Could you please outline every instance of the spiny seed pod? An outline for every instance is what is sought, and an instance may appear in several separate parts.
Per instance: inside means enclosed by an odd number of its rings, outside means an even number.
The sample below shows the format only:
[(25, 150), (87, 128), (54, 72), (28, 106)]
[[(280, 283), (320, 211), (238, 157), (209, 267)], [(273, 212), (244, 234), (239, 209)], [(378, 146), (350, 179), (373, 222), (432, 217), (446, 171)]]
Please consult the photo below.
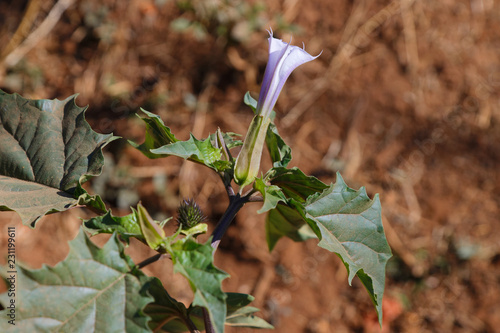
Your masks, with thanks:
[(177, 222), (181, 225), (183, 230), (189, 229), (204, 221), (206, 217), (204, 215), (201, 209), (197, 203), (192, 199), (185, 199), (178, 208)]

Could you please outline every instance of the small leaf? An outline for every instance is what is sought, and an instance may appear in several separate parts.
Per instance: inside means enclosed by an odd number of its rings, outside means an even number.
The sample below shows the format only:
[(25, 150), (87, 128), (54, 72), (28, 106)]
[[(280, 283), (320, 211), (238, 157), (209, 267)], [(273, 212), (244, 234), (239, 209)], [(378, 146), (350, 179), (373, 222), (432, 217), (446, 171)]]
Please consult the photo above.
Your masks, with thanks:
[(164, 156), (152, 153), (151, 149), (159, 148), (159, 147), (179, 141), (171, 131), (169, 127), (167, 127), (159, 116), (149, 112), (143, 109), (140, 110), (145, 113), (148, 117), (141, 118), (146, 124), (146, 128), (145, 141), (143, 144), (139, 145), (130, 140), (128, 141), (131, 145), (139, 150), (146, 156), (151, 159), (156, 158), (164, 157)]
[(226, 325), (230, 326), (239, 327), (245, 327), (267, 329), (273, 329), (274, 327), (261, 318), (254, 315), (254, 313), (260, 311), (258, 308), (247, 306), (247, 305), (254, 300), (254, 297), (250, 295), (237, 293), (226, 293), (227, 297), (227, 310)]
[(104, 233), (111, 234), (115, 232), (129, 244), (130, 237), (134, 237), (146, 244), (146, 241), (141, 231), (137, 217), (137, 215), (135, 211), (131, 214), (124, 216), (113, 216), (110, 210), (105, 215), (92, 218), (83, 222), (85, 230), (94, 235)]
[(208, 229), (208, 225), (205, 223), (201, 223), (199, 224), (194, 226), (188, 229), (183, 229), (179, 232), (182, 234), (186, 236), (191, 236), (195, 237), (201, 234), (205, 234), (206, 233)]
[(262, 194), (264, 201), (263, 205), (259, 211), (256, 211), (260, 214), (270, 210), (276, 208), (279, 202), (286, 202), (286, 197), (278, 186), (265, 184), (263, 180), (259, 178), (256, 178), (254, 184), (254, 188), (258, 190)]
[[(186, 309), (183, 303), (177, 301), (170, 296), (163, 286), (160, 280), (153, 278), (148, 289), (149, 293), (154, 297), (155, 301), (147, 305), (144, 312), (151, 317), (151, 321), (149, 323), (149, 327), (155, 332), (179, 333), (188, 331), (189, 323), (190, 319), (198, 329), (203, 329), (203, 321), (202, 316), (190, 315), (192, 308)], [(199, 312), (201, 315), (201, 307)]]
[(276, 167), (269, 173), (269, 177), (271, 180), (271, 184), (274, 185), (279, 186), (283, 192), (287, 197), (292, 198), (300, 202), (305, 202), (308, 197), (314, 194), (321, 192), (328, 187), (328, 186), (313, 176), (307, 176), (299, 169), (295, 167), (290, 169), (288, 169), (281, 167)]
[(12, 210), (18, 212), (24, 224), (34, 225), (43, 215), (65, 210), (80, 204), (85, 204), (101, 210), (104, 205), (98, 196), (90, 196), (80, 185), (90, 178), (100, 174), (104, 161), (101, 149), (108, 143), (117, 138), (110, 135), (98, 134), (91, 129), (84, 116), (85, 108), (78, 107), (75, 103), (76, 95), (63, 100), (28, 100), (16, 94), (8, 94), (0, 90), (0, 170), (0, 210)]
[[(93, 244), (82, 230), (70, 244), (70, 251), (67, 258), (53, 267), (44, 266), (36, 271), (18, 265), (16, 292), (16, 325), (12, 326), (5, 320), (0, 320), (0, 331), (7, 332), (129, 332), (150, 332), (147, 323), (149, 319), (143, 312), (145, 306), (153, 300), (146, 292), (145, 284), (150, 279), (134, 266), (129, 257), (125, 255), (123, 245), (113, 236), (102, 249)], [(7, 310), (0, 311), (0, 317), (6, 318)]]
[(256, 112), (258, 101), (251, 96), (250, 92), (247, 92), (244, 97), (244, 103), (251, 108), (254, 113), (255, 115), (256, 113)]
[(224, 331), (224, 326), (226, 315), (226, 294), (222, 291), (221, 286), (222, 281), (229, 275), (215, 267), (213, 263), (213, 249), (209, 241), (204, 244), (200, 244), (189, 237), (180, 240), (173, 244), (169, 250), (174, 264), (174, 271), (180, 273), (189, 280), (192, 289), (194, 293), (194, 299), (192, 305), (197, 306), (205, 307), (209, 314), (216, 332), (221, 333)]
[(215, 148), (211, 143), (209, 138), (203, 141), (197, 140), (192, 134), (189, 140), (185, 141), (178, 141), (174, 143), (162, 146), (162, 147), (150, 150), (152, 153), (160, 155), (169, 156), (173, 155), (205, 165), (217, 171), (219, 171), (214, 165), (215, 162), (220, 161), (222, 155), (219, 149)]
[[(243, 141), (236, 139), (238, 137), (242, 137), (240, 136), (242, 135), (231, 132), (225, 132), (227, 133), (222, 132), (222, 136), (227, 147), (230, 149), (243, 145)], [(213, 143), (215, 139), (214, 135), (216, 134), (210, 134), (210, 138)]]
[[(266, 218), (266, 237), (268, 245), (270, 251), (272, 251), (279, 239), (285, 235), (294, 241), (298, 242), (317, 237), (316, 235), (303, 217), (295, 207), (301, 204), (296, 203), (295, 205), (289, 204), (278, 204), (275, 209), (270, 210)], [(289, 199), (289, 203), (293, 203), (293, 199)]]
[(266, 144), (273, 163), (273, 167), (286, 167), (292, 159), (291, 149), (284, 141), (279, 134), (277, 128), (274, 123), (271, 123), (268, 128), (266, 135)]
[(270, 180), (271, 185), (278, 187), (286, 199), (280, 201), (281, 203), (275, 206), (275, 209), (270, 210), (266, 219), (266, 237), (270, 252), (281, 237), (286, 236), (295, 241), (303, 241), (312, 238), (316, 238), (316, 233), (312, 230), (317, 229), (314, 223), (308, 223), (303, 216), (303, 208), (302, 203), (310, 196), (321, 192), (329, 187), (316, 178), (311, 176), (306, 176), (300, 169), (296, 168), (287, 169), (283, 167), (275, 167), (268, 172), (267, 176)]
[[(148, 326), (155, 332), (179, 333), (188, 331), (189, 323), (190, 320), (198, 330), (204, 330), (204, 323), (202, 309), (200, 306), (190, 306), (187, 310), (183, 303), (179, 302), (172, 298), (164, 288), (158, 279), (153, 278), (148, 289), (149, 293), (155, 298), (155, 302), (147, 305), (145, 313), (152, 318)], [(257, 328), (274, 328), (262, 319), (253, 314), (260, 310), (246, 305), (253, 301), (254, 297), (250, 295), (237, 293), (226, 293), (227, 297), (226, 302), (227, 308), (226, 321), (226, 325), (233, 326)]]
[(364, 188), (356, 191), (348, 187), (338, 173), (337, 181), (321, 194), (309, 197), (304, 206), (305, 218), (316, 224), (319, 229), (318, 237), (320, 238), (319, 246), (339, 255), (348, 270), (348, 280), (350, 285), (353, 278), (357, 275), (367, 290), (377, 310), (380, 324), (382, 320), (382, 300), (385, 283), (385, 267), (388, 260), (392, 255), (384, 233), (381, 217), (381, 208), (378, 194), (372, 200), (368, 197)]
[(226, 169), (231, 166), (231, 161), (225, 161), (221, 160), (222, 156), (221, 149), (214, 147), (210, 137), (202, 141), (197, 139), (191, 134), (190, 139), (186, 141), (180, 141), (174, 136), (169, 128), (165, 126), (160, 117), (144, 110), (141, 110), (149, 117), (141, 118), (146, 124), (146, 138), (144, 143), (139, 145), (129, 140), (130, 144), (139, 150), (145, 155), (150, 158), (157, 158), (171, 156), (177, 156), (198, 163), (208, 166), (218, 172)]

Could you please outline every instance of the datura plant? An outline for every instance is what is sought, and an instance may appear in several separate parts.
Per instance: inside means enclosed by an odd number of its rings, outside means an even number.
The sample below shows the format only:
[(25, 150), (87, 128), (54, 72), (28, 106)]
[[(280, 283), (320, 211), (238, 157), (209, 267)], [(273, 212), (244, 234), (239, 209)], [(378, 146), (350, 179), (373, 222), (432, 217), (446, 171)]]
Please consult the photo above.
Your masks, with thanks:
[[(198, 139), (191, 135), (187, 141), (179, 140), (159, 116), (144, 110), (142, 118), (146, 128), (144, 143), (128, 142), (151, 159), (176, 156), (205, 166), (218, 174), (228, 196), (228, 206), (207, 241), (201, 241), (198, 236), (207, 232), (207, 218), (194, 199), (185, 199), (180, 203), (176, 217), (156, 222), (147, 210), (148, 204), (138, 203), (128, 216), (114, 216), (99, 196), (89, 194), (82, 186), (89, 178), (100, 175), (104, 162), (102, 150), (107, 143), (120, 138), (94, 132), (84, 117), (85, 109), (75, 105), (76, 95), (63, 100), (33, 100), (0, 91), (0, 211), (17, 211), (24, 224), (34, 227), (43, 216), (77, 207), (87, 207), (98, 215), (84, 221), (80, 234), (69, 244), (70, 252), (66, 259), (54, 266), (33, 270), (10, 259), (2, 271), (8, 284), (8, 292), (0, 296), (1, 312), (0, 331), (17, 332), (59, 331), (64, 332), (197, 332), (204, 329), (208, 332), (223, 332), (226, 325), (239, 327), (272, 328), (271, 324), (254, 314), (259, 310), (249, 305), (255, 299), (250, 295), (223, 290), (222, 281), (230, 276), (214, 265), (214, 256), (225, 232), (241, 208), (249, 202), (260, 202), (259, 214), (267, 214), (263, 228), (270, 252), (282, 236), (297, 241), (312, 239), (321, 247), (337, 255), (346, 267), (349, 285), (356, 276), (366, 288), (382, 323), (382, 301), (385, 284), (385, 266), (391, 254), (384, 232), (378, 195), (371, 199), (363, 188), (356, 190), (349, 188), (337, 172), (336, 182), (328, 185), (294, 167), (287, 167), (291, 160), (291, 149), (279, 134), (274, 122), (274, 107), (285, 82), (295, 68), (317, 58), (303, 49), (277, 39), (270, 32), (269, 43), (269, 57), (258, 101), (246, 94), (243, 100), (255, 113), (242, 143), (233, 132), (224, 132), (220, 129), (205, 139)], [(145, 275), (142, 268), (160, 259), (187, 279), (194, 295), (190, 306), (173, 299), (158, 278)], [(155, 251), (155, 255), (137, 264), (123, 252), (132, 237)], [(111, 234), (109, 241), (100, 249), (88, 237), (103, 233)], [(261, 157), (265, 145), (273, 165), (268, 171), (261, 170)], [(175, 232), (168, 234), (163, 227), (175, 220)]]

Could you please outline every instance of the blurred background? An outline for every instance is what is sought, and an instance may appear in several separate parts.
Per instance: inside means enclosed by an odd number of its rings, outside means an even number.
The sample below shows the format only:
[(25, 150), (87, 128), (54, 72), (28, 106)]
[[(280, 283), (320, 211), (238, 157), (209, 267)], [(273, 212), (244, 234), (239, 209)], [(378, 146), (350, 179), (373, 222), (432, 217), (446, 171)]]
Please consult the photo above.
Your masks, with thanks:
[[(350, 187), (366, 186), (369, 196), (380, 193), (386, 234), (394, 254), (387, 267), (383, 332), (500, 332), (500, 163), (500, 5), (498, 0), (410, 1), (283, 0), (274, 2), (223, 0), (21, 0), (3, 1), (0, 7), (0, 89), (29, 98), (64, 99), (78, 92), (77, 105), (90, 105), (85, 116), (96, 132), (114, 134), (141, 143), (144, 138), (144, 125), (136, 115), (141, 107), (159, 115), (180, 139), (187, 139), (190, 132), (201, 139), (218, 129), (245, 134), (253, 113), (242, 102), (246, 90), (258, 94), (268, 55), (267, 29), (272, 28), (276, 36), (299, 46), (304, 41), (307, 52), (321, 57), (296, 69), (288, 81), (276, 105), (278, 130), (293, 149), (292, 164), (328, 183), (335, 182), (335, 172), (339, 170)], [(276, 326), (276, 332), (379, 332), (376, 315), (366, 291), (356, 278), (349, 288), (346, 271), (338, 258), (317, 247), (314, 240), (299, 244), (283, 238), (270, 254), (265, 243), (264, 216), (255, 214), (260, 204), (247, 204), (230, 227), (216, 255), (216, 265), (232, 276), (224, 282), (224, 290), (254, 294), (261, 316)], [(226, 208), (227, 196), (217, 176), (203, 167), (175, 158), (149, 160), (122, 140), (108, 145), (103, 175), (89, 183), (89, 190), (102, 196), (116, 215), (126, 214), (140, 199), (157, 220), (174, 215), (182, 198), (194, 198), (209, 217), (210, 231)], [(68, 252), (67, 241), (76, 235), (81, 219), (93, 216), (82, 209), (45, 217), (34, 230), (22, 226), (16, 214), (1, 212), (0, 225), (17, 225), (18, 260), (34, 268), (58, 263)], [(173, 274), (168, 262), (158, 262), (145, 268), (147, 274), (158, 276), (173, 296), (189, 304), (192, 296), (183, 278)], [(127, 251), (137, 263), (152, 254), (141, 244), (133, 243)], [(105, 236), (92, 238), (100, 245), (107, 241)], [(0, 243), (4, 253), (6, 233), (1, 234)], [(266, 156), (264, 169), (271, 164)]]

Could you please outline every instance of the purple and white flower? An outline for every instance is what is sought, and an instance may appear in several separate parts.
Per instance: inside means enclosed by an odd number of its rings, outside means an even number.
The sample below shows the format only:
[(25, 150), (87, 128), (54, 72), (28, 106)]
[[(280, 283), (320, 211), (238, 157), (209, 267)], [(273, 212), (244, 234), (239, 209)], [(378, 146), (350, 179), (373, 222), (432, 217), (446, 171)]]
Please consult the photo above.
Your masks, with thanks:
[(270, 116), (280, 93), (286, 81), (294, 69), (303, 64), (315, 59), (320, 55), (313, 57), (302, 48), (286, 43), (279, 39), (274, 38), (271, 30), (269, 40), (269, 57), (265, 72), (257, 106), (257, 114), (253, 119), (248, 131), (242, 148), (237, 158), (234, 173), (235, 182), (241, 186), (241, 188), (253, 182), (259, 171), (262, 152), (266, 134), (270, 121)]

